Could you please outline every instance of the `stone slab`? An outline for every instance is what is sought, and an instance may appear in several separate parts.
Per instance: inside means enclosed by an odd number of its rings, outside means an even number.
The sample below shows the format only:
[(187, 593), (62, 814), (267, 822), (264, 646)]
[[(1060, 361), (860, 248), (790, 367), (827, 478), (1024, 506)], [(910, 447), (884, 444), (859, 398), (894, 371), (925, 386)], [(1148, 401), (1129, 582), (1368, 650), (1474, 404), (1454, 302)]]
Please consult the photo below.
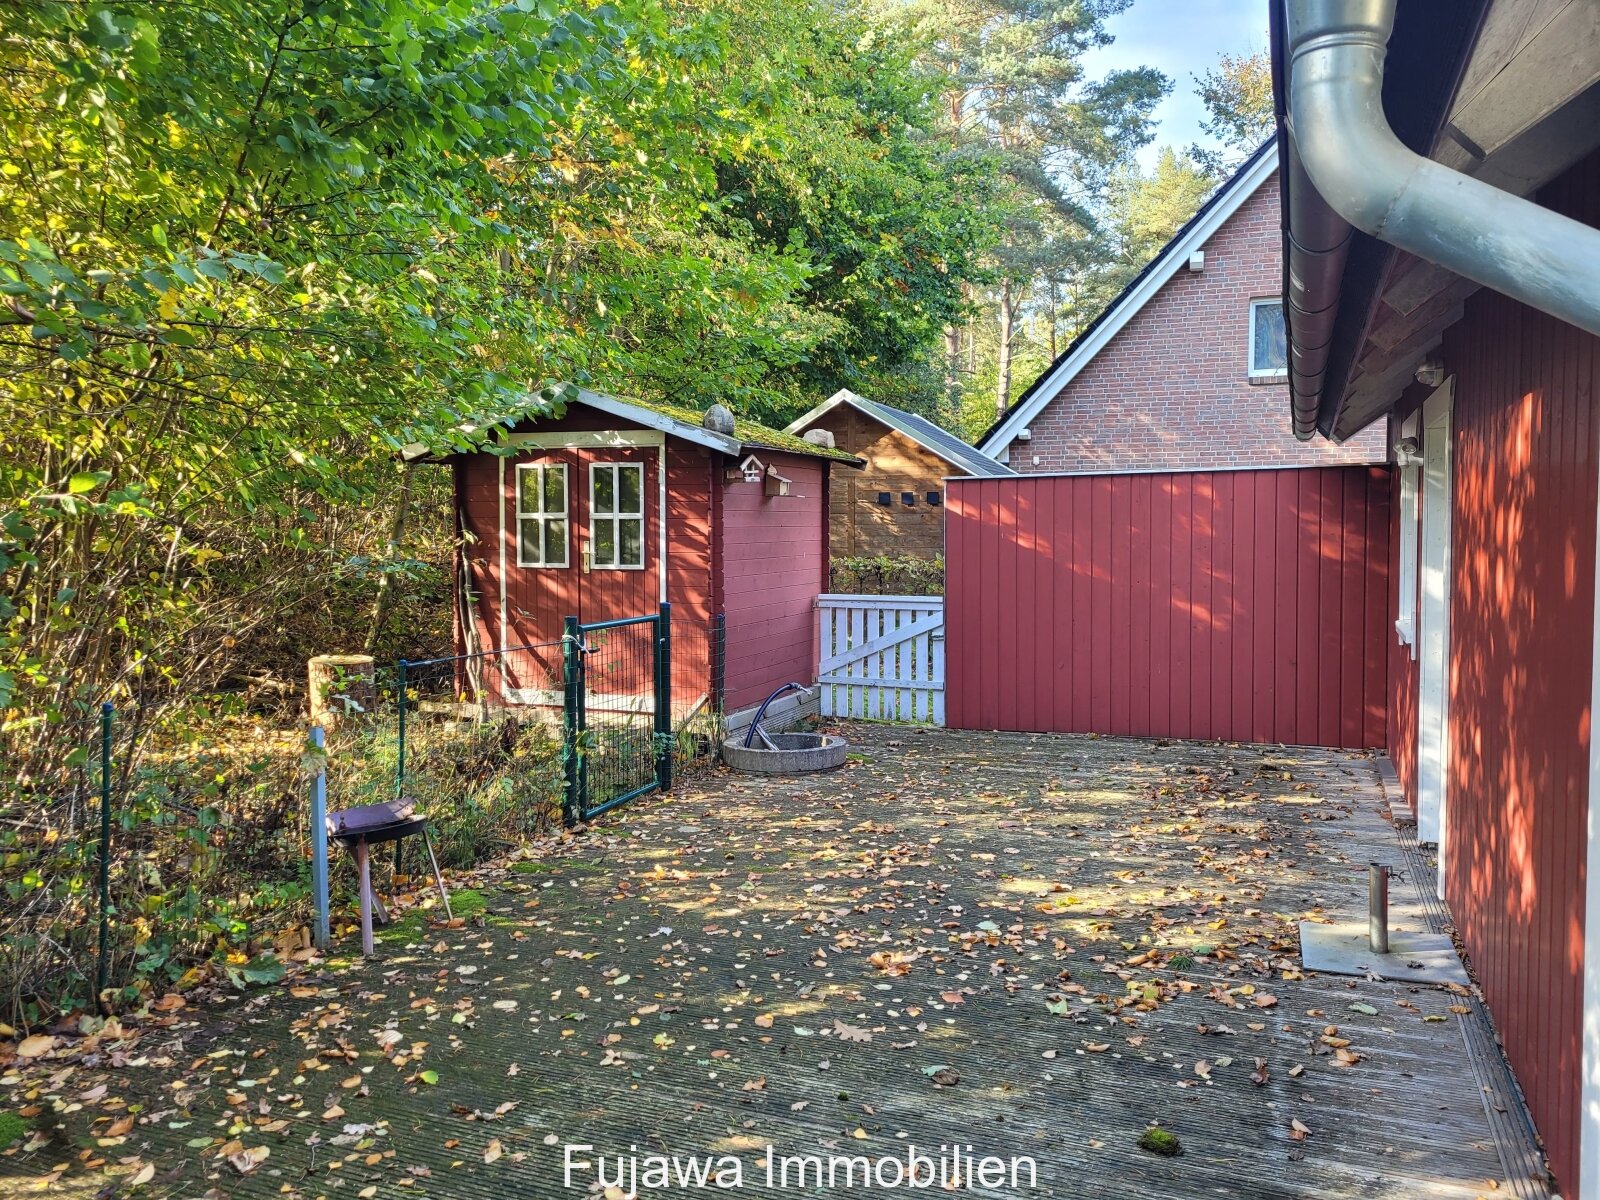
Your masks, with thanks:
[(1387, 980), (1429, 983), (1469, 985), (1469, 979), (1448, 935), (1390, 930), (1390, 954), (1380, 955), (1371, 952), (1366, 922), (1330, 924), (1305, 921), (1299, 924), (1304, 969), (1326, 973), (1362, 977), (1375, 974)]

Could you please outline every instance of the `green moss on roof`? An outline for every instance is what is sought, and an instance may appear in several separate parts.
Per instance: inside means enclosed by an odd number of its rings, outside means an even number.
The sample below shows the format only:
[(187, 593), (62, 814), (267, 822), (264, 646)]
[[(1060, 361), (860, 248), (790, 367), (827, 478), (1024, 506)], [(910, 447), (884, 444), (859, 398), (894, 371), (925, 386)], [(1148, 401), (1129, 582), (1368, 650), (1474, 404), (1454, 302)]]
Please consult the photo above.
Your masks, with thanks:
[[(746, 446), (784, 451), (848, 462), (858, 461), (856, 456), (842, 450), (820, 446), (793, 435), (736, 416), (734, 437)], [(658, 402), (626, 398), (624, 402), (646, 408), (683, 423), (701, 427), (704, 414), (687, 407)]]

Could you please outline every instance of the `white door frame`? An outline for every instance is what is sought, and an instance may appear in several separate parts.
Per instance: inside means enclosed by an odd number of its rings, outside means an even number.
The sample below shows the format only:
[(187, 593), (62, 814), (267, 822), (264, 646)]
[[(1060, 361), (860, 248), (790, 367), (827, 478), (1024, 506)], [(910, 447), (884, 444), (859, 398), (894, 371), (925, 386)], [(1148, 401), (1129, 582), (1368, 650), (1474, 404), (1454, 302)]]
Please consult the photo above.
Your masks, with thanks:
[(1423, 455), (1420, 571), (1418, 728), (1418, 840), (1438, 844), (1440, 894), (1443, 890), (1448, 849), (1447, 790), (1449, 739), (1449, 614), (1451, 594), (1451, 474), (1450, 455), (1453, 378), (1448, 379), (1425, 400), (1423, 407)]
[[(655, 449), (658, 473), (657, 505), (658, 509), (658, 558), (657, 579), (660, 602), (665, 603), (668, 597), (667, 468), (666, 434), (656, 430), (606, 430), (602, 431), (567, 431), (509, 434), (507, 440), (513, 444), (531, 450), (622, 448)], [(506, 493), (507, 489), (506, 456), (498, 459), (499, 555), (499, 650), (508, 646), (508, 594), (507, 549), (510, 532), (507, 521)], [(572, 569), (571, 540), (575, 535), (572, 514), (571, 472), (569, 472), (569, 553), (567, 569)], [(644, 535), (648, 538), (648, 523), (646, 519)]]

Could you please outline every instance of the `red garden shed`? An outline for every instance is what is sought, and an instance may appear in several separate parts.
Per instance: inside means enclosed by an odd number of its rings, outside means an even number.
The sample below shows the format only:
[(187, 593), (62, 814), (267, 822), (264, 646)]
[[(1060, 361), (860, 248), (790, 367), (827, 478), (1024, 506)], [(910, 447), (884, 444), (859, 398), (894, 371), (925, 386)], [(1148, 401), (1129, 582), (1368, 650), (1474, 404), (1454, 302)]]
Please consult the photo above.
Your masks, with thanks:
[[(717, 702), (737, 729), (739, 716), (784, 682), (812, 683), (816, 664), (814, 601), (827, 588), (827, 475), (833, 464), (860, 465), (851, 455), (732, 416), (716, 406), (705, 415), (675, 406), (624, 400), (567, 385), (552, 390), (561, 414), (522, 420), (502, 435), (502, 449), (453, 457), (455, 505), (461, 544), (455, 622), (458, 654), (483, 654), (488, 668), (475, 673), (472, 687), (494, 706), (553, 706), (561, 703), (561, 635), (568, 615), (587, 624), (653, 613), (663, 600), (673, 605), (672, 708), (680, 715)], [(722, 678), (712, 675), (720, 624)]]

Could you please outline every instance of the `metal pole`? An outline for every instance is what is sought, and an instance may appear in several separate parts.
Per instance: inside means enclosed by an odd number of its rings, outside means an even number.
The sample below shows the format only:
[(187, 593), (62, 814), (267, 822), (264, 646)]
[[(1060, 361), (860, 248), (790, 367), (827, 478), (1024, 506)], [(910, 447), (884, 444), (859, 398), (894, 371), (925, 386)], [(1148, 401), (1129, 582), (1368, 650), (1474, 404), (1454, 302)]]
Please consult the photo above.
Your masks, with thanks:
[(562, 759), (565, 781), (562, 810), (563, 822), (568, 828), (576, 824), (581, 808), (579, 793), (578, 732), (577, 712), (579, 684), (580, 629), (577, 616), (569, 616), (564, 619), (563, 652), (563, 741)]
[(720, 715), (724, 712), (725, 667), (726, 661), (726, 619), (724, 613), (718, 612), (713, 621), (713, 645), (712, 684), (714, 711)]
[(328, 862), (328, 841), (326, 799), (325, 733), (321, 726), (314, 726), (310, 732), (310, 739), (318, 754), (318, 761), (311, 785), (311, 804), (310, 829), (312, 848), (312, 870), (315, 910), (314, 943), (320, 949), (326, 949), (330, 940), (330, 908)]
[(656, 627), (655, 678), (656, 698), (655, 702), (656, 764), (657, 781), (661, 791), (670, 792), (673, 785), (673, 736), (671, 706), (671, 644), (670, 603), (661, 602)]
[(1386, 954), (1390, 953), (1388, 924), (1389, 902), (1388, 891), (1390, 872), (1390, 866), (1377, 863), (1369, 863), (1369, 941), (1372, 952), (1376, 954)]
[(110, 901), (109, 878), (111, 843), (112, 737), (114, 707), (109, 701), (102, 705), (100, 726), (101, 738), (101, 786), (98, 894), (98, 942), (96, 984), (96, 1001), (107, 988), (109, 977), (109, 915)]
[(408, 661), (403, 658), (397, 661), (397, 687), (398, 691), (397, 704), (397, 761), (395, 793), (398, 799), (403, 792), (406, 767), (406, 759), (407, 673)]

